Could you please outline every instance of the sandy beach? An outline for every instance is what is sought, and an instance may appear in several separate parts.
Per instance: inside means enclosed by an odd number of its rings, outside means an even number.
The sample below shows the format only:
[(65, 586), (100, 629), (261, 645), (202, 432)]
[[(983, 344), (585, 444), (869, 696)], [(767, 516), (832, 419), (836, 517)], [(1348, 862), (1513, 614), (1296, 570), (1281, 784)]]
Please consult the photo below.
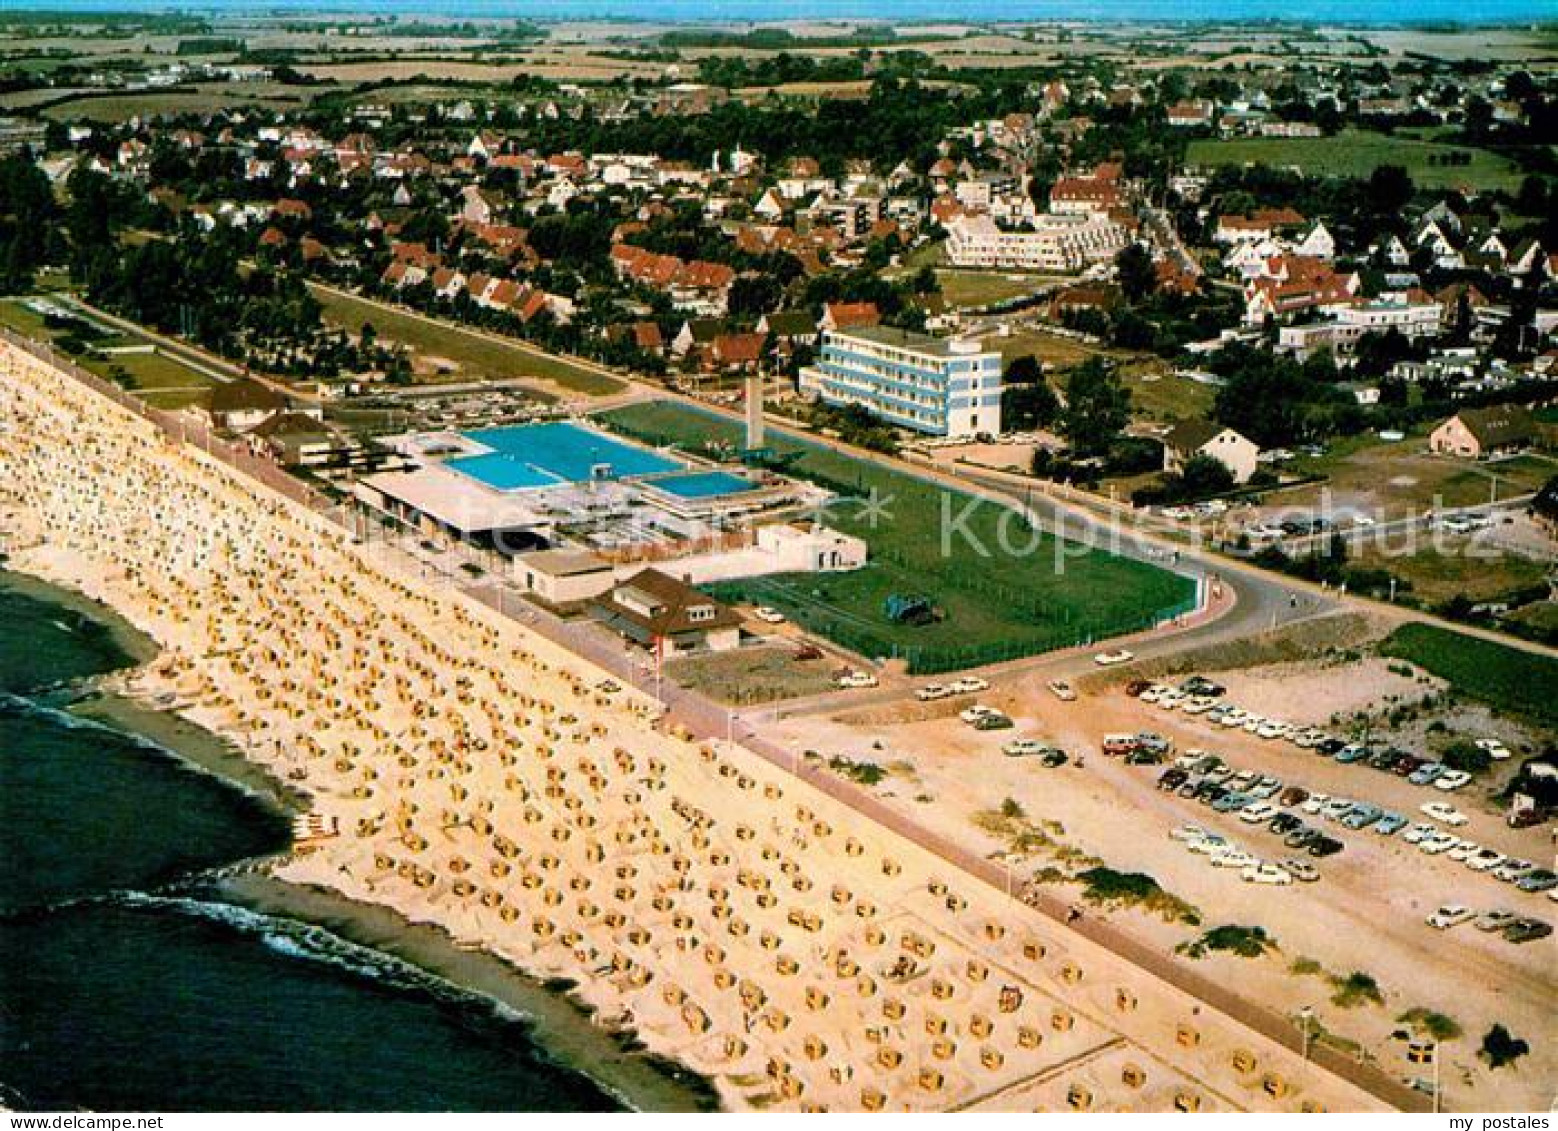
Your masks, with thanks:
[(600, 1024), (635, 1033), (650, 1049), (712, 1080), (727, 1109), (1380, 1109), (1381, 1102), (1003, 894), (966, 880), (949, 865), (743, 750), (666, 734), (649, 697), (604, 684), (604, 672), (479, 604), (404, 575), (372, 546), (358, 546), (325, 518), (267, 490), (19, 350), (0, 346), (0, 515), (17, 567), (111, 605), (163, 648), (157, 659), (124, 680), (125, 688), (225, 737), (305, 800), (314, 834), (273, 869), (277, 878), (390, 909), (541, 978), (568, 978)]

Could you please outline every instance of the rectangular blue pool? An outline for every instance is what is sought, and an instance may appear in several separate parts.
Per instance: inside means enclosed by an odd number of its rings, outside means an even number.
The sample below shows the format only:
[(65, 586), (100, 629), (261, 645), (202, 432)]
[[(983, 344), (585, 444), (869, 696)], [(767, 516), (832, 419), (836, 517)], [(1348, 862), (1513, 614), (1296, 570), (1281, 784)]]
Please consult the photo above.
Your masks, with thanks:
[(669, 476), (653, 480), (651, 486), (683, 499), (703, 499), (736, 494), (755, 490), (755, 485), (743, 477), (726, 472), (710, 471)]
[(492, 449), (489, 453), (452, 459), (447, 466), (496, 489), (507, 491), (583, 482), (599, 477), (612, 478), (635, 477), (677, 470), (684, 466), (646, 449), (575, 424), (560, 422), (478, 430), (462, 434), (465, 438)]

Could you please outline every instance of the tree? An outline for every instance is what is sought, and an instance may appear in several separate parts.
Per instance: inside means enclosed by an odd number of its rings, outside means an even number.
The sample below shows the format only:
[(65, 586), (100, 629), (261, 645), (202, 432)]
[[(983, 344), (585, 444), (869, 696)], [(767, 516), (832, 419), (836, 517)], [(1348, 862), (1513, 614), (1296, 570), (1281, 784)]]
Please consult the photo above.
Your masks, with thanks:
[(1130, 420), (1130, 395), (1117, 373), (1100, 358), (1093, 357), (1071, 371), (1066, 382), (1066, 403), (1060, 419), (1061, 430), (1077, 453), (1085, 457), (1105, 453), (1111, 442)]
[(1006, 367), (1003, 380), (1006, 385), (1035, 383), (1042, 379), (1042, 365), (1033, 353), (1015, 357)]
[(1060, 409), (1059, 399), (1046, 382), (1040, 380), (1035, 382), (1009, 384), (1004, 387), (1002, 395), (1002, 424), (1009, 430), (1030, 430), (1045, 427), (1053, 423)]
[(778, 306), (783, 293), (780, 283), (771, 275), (764, 273), (738, 276), (731, 285), (728, 300), (728, 311), (731, 316), (737, 318), (757, 318)]
[(1495, 1023), (1483, 1039), (1479, 1055), (1488, 1062), (1490, 1068), (1497, 1069), (1510, 1064), (1529, 1053), (1531, 1047), (1524, 1039), (1516, 1038), (1501, 1024)]
[(1227, 491), (1234, 483), (1233, 474), (1225, 464), (1210, 455), (1198, 453), (1185, 462), (1179, 474), (1185, 498), (1203, 497)]
[(1121, 250), (1116, 257), (1115, 264), (1119, 283), (1126, 298), (1132, 304), (1138, 303), (1155, 291), (1157, 283), (1156, 271), (1149, 252), (1140, 244), (1133, 242)]

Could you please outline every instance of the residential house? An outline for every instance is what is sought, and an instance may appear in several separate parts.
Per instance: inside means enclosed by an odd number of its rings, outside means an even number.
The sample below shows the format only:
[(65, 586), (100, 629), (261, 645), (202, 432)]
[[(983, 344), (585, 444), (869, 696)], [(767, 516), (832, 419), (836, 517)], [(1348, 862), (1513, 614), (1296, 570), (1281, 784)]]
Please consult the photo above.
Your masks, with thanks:
[(1163, 470), (1171, 474), (1181, 473), (1186, 463), (1197, 455), (1209, 456), (1227, 468), (1236, 484), (1246, 484), (1258, 468), (1259, 447), (1234, 430), (1204, 419), (1194, 419), (1177, 423), (1163, 438), (1164, 457)]
[(737, 612), (679, 580), (655, 568), (647, 568), (622, 581), (594, 601), (591, 611), (598, 619), (629, 640), (653, 651), (657, 657), (668, 658), (699, 651), (727, 651), (740, 645), (741, 617)]
[(1531, 447), (1538, 437), (1538, 423), (1528, 408), (1515, 405), (1501, 405), (1484, 408), (1464, 409), (1434, 429), (1429, 438), (1429, 448), (1435, 453), (1475, 459), (1486, 459), (1513, 454)]

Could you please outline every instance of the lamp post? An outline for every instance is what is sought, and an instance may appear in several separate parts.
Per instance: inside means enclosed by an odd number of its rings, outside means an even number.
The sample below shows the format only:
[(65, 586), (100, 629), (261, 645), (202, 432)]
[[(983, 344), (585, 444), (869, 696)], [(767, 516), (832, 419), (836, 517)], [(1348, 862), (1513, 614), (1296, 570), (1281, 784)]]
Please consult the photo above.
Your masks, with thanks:
[(1312, 1006), (1306, 1005), (1299, 1012), (1299, 1017), (1302, 1023), (1302, 1054), (1304, 1078), (1307, 1083), (1309, 1073), (1310, 1056), (1313, 1028), (1314, 1011)]

